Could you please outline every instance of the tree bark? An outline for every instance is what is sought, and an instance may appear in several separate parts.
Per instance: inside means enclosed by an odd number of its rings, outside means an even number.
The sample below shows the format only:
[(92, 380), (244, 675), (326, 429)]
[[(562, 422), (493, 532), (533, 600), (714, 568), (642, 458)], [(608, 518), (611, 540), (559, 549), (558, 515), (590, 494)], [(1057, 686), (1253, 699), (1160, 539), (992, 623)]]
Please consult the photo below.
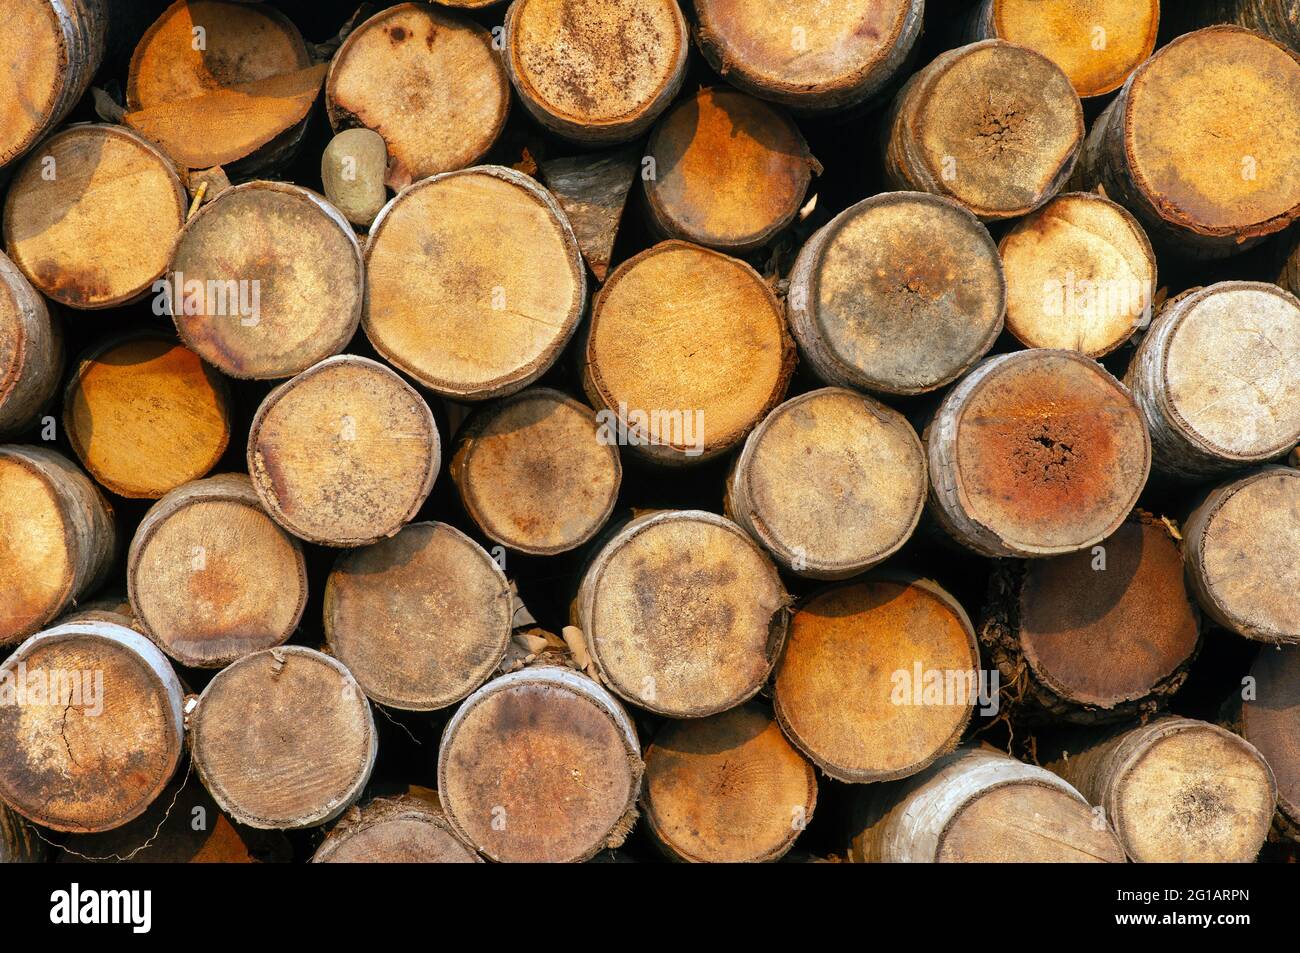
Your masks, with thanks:
[(33, 827), (21, 816), (0, 803), (0, 863), (7, 864), (44, 862), (47, 852), (45, 845), (37, 836)]
[(1277, 812), (1274, 825), (1290, 840), (1300, 842), (1300, 764), (1293, 755), (1300, 743), (1300, 647), (1261, 648), (1240, 689), (1230, 697), (1222, 712), (1226, 726), (1255, 747), (1273, 770), (1278, 790)]
[(405, 796), (373, 800), (363, 808), (351, 807), (313, 855), (312, 863), (483, 863), (482, 859), (456, 833), (441, 810), (424, 800)]
[(613, 250), (629, 193), (641, 168), (641, 157), (638, 150), (630, 147), (593, 156), (586, 154), (540, 162), (539, 176), (564, 210), (586, 262), (598, 281), (604, 282), (608, 274)]
[(17, 267), (5, 255), (0, 255), (0, 438), (20, 432), (35, 423), (42, 412), (54, 397), (62, 374), (64, 359), (61, 327), (53, 319), (44, 301)]

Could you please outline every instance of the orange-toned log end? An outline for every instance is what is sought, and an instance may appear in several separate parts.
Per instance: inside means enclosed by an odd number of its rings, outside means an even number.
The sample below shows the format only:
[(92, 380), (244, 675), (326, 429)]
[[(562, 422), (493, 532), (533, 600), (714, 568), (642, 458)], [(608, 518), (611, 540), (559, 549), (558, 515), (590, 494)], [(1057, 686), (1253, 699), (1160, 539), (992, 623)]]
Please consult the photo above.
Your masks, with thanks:
[(0, 709), (0, 799), (44, 827), (67, 832), (97, 832), (119, 827), (140, 815), (156, 799), (175, 772), (183, 748), (182, 688), (163, 654), (140, 633), (106, 622), (76, 622), (49, 629), (28, 640), (0, 667), (0, 684), (8, 697)]
[(595, 408), (614, 412), (631, 448), (658, 462), (681, 465), (712, 458), (735, 446), (783, 397), (794, 365), (794, 350), (779, 304), (769, 286), (744, 262), (695, 245), (671, 240), (652, 247), (619, 266), (609, 278), (595, 302), (586, 351), (584, 387)]
[(414, 797), (376, 799), (360, 809), (353, 808), (338, 823), (313, 856), (312, 863), (483, 863), (482, 859), (455, 833), (441, 811), (424, 801)]
[(928, 580), (883, 576), (825, 590), (806, 601), (792, 619), (788, 644), (774, 677), (775, 714), (787, 736), (829, 776), (854, 784), (903, 778), (920, 770), (956, 745), (976, 701), (979, 660), (973, 628), (964, 610), (950, 595)]
[(182, 484), (206, 475), (223, 455), (230, 437), (230, 397), (224, 378), (169, 335), (147, 332), (107, 342), (84, 355), (64, 397), (64, 426), (70, 443), (85, 467), (99, 483), (120, 496), (155, 500)]
[(281, 644), (293, 634), (301, 618), (307, 599), (306, 569), (300, 544), (267, 516), (248, 478), (242, 474), (224, 474), (178, 487), (161, 499), (143, 518), (131, 543), (127, 567), (127, 583), (132, 609), (140, 627), (170, 656), (186, 666), (217, 668), (251, 652)]
[(245, 379), (287, 378), (344, 349), (355, 333), (362, 313), (363, 266), (360, 246), (350, 224), (337, 209), (316, 193), (287, 183), (254, 181), (223, 191), (187, 222), (177, 241), (167, 273), (166, 300), (182, 341), (207, 361), (230, 376)]
[(635, 820), (635, 804), (643, 770), (635, 728), (616, 701), (595, 682), (569, 669), (538, 667), (499, 677), (468, 698), (446, 726), (438, 753), (438, 788), (444, 810), (457, 833), (490, 860), (501, 862), (582, 862), (604, 849), (621, 846)]
[(326, 82), (326, 107), (335, 131), (360, 126), (373, 129), (384, 138), (390, 158), (390, 175), (400, 184), (475, 164), (491, 147), (504, 129), (510, 102), (509, 82), (489, 30), (462, 16), (424, 3), (402, 3), (373, 14), (349, 35), (332, 60)]
[(1256, 748), (1273, 769), (1278, 789), (1278, 807), (1280, 824), (1294, 840), (1300, 840), (1300, 647), (1289, 646), (1280, 648), (1263, 648), (1249, 671), (1254, 680), (1252, 697), (1242, 703), (1237, 720), (1242, 736)]
[(218, 805), (236, 821), (259, 829), (293, 829), (318, 825), (338, 816), (359, 797), (372, 771), (377, 749), (376, 730), (368, 701), (346, 668), (328, 656), (304, 647), (286, 646), (248, 655), (220, 671), (204, 690), (190, 716), (191, 756), (202, 780)]
[(247, 456), (249, 473), (262, 504), (276, 522), (300, 538), (325, 545), (345, 547), (363, 545), (395, 534), (419, 509), (430, 492), (440, 464), (440, 442), (430, 409), (417, 392), (388, 367), (365, 358), (343, 355), (319, 363), (271, 392), (261, 405), (251, 424)]
[(59, 303), (78, 309), (101, 309), (128, 303), (145, 295), (165, 269), (173, 240), (183, 224), (187, 208), (184, 189), (170, 160), (149, 142), (125, 127), (96, 124), (73, 125), (48, 138), (18, 167), (5, 198), (3, 232), (5, 251), (37, 289)]
[(347, 665), (369, 697), (380, 704), (407, 710), (434, 710), (458, 702), (489, 678), (503, 659), (511, 631), (513, 600), (506, 578), (491, 557), (467, 536), (447, 524), (430, 522), (408, 525), (392, 538), (343, 555), (329, 577), (325, 593), (324, 620), (326, 639), (335, 657)]
[(722, 87), (702, 90), (678, 103), (657, 125), (646, 150), (655, 163), (653, 172), (644, 182), (651, 220), (661, 234), (737, 253), (761, 247), (793, 221), (803, 203), (815, 163), (797, 126), (774, 107), (742, 93)]
[(817, 789), (814, 769), (785, 738), (776, 722), (764, 708), (752, 703), (703, 720), (670, 722), (660, 731), (646, 753), (645, 818), (655, 838), (671, 858), (690, 862), (719, 863), (775, 861), (786, 853), (812, 817)]
[(1145, 423), (1129, 392), (1098, 364), (1071, 351), (1036, 349), (988, 359), (950, 392), (927, 432), (934, 512), (944, 527), (961, 543), (987, 555), (1034, 557), (1064, 554), (1092, 545), (1114, 532), (1135, 505), (1150, 470), (1151, 448)]

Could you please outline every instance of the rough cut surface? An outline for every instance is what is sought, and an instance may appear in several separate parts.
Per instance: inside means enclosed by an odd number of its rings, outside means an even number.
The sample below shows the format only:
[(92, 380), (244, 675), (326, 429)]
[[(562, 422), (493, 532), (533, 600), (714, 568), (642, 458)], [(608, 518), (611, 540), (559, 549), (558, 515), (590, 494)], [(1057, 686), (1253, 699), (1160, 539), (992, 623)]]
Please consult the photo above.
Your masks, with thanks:
[(373, 800), (363, 808), (351, 808), (317, 850), (311, 861), (317, 863), (483, 863), (482, 859), (454, 833), (442, 812), (429, 803), (413, 796)]

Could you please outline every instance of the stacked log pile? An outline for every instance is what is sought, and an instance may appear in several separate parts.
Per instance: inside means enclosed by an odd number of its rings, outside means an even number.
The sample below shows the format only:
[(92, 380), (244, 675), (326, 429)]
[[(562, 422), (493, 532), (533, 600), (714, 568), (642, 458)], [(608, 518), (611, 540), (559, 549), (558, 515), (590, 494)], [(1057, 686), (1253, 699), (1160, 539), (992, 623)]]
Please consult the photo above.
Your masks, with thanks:
[(817, 857), (864, 863), (1300, 860), (1300, 166), (1300, 13), (1286, 0), (1123, 0), (466, 0), (385, 4), (142, 0), (144, 23), (103, 0), (11, 0), (0, 43), (0, 862), (766, 862)]

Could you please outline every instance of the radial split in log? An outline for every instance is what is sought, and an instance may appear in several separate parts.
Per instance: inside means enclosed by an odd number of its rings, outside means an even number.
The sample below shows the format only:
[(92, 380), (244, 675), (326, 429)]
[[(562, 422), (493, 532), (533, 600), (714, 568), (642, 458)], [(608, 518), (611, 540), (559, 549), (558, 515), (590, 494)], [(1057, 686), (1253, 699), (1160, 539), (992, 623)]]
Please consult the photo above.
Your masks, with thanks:
[(537, 387), (485, 407), (468, 420), (458, 435), (459, 446), (449, 468), (467, 512), (488, 538), (521, 552), (542, 556), (568, 551), (590, 540), (609, 519), (618, 495), (622, 474), (620, 459), (608, 427), (602, 427), (593, 410), (555, 390)]
[(1033, 349), (987, 359), (949, 392), (925, 434), (931, 480), (930, 509), (942, 527), (960, 543), (984, 555), (1034, 557), (1058, 555), (1089, 547), (1113, 533), (1129, 514), (1146, 482), (1152, 453), (1145, 423), (1129, 392), (1099, 364), (1072, 351)]
[(10, 445), (0, 448), (0, 557), (0, 647), (38, 631), (80, 598), (94, 591), (108, 575), (116, 546), (113, 510), (83, 472), (60, 455), (43, 448)]
[(853, 784), (894, 779), (916, 773), (956, 745), (981, 694), (978, 652), (973, 628), (967, 614), (951, 595), (929, 580), (892, 574), (822, 590), (804, 603), (792, 618), (788, 643), (774, 678), (775, 715), (789, 739), (830, 777)]
[(502, 676), (479, 689), (464, 702), (445, 727), (438, 756), (438, 788), (448, 820), (459, 835), (489, 859), (500, 862), (582, 862), (602, 849), (620, 847), (633, 825), (643, 769), (635, 727), (616, 700), (594, 681), (569, 669), (537, 667)]
[(776, 570), (764, 552), (738, 526), (717, 515), (700, 511), (665, 511), (638, 516), (617, 532), (591, 561), (573, 605), (573, 624), (582, 630), (592, 660), (604, 683), (628, 702), (669, 717), (702, 717), (730, 709), (754, 696), (767, 679), (785, 640), (788, 598)]
[[(1300, 742), (1300, 645), (1262, 649), (1249, 671), (1250, 697), (1244, 700), (1238, 695), (1227, 708), (1230, 720), (1243, 738), (1254, 746), (1274, 771), (1278, 792), (1279, 827), (1293, 840), (1300, 841)], [(1246, 693), (1248, 680), (1243, 678), (1242, 696)]]
[(413, 180), (473, 165), (491, 148), (505, 125), (509, 104), (509, 84), (492, 36), (485, 28), (463, 17), (423, 3), (403, 3), (376, 13), (350, 34), (333, 58), (326, 83), (326, 106), (335, 131), (362, 125), (383, 135), (390, 160), (389, 178), (398, 189)]
[(727, 486), (726, 513), (766, 547), (779, 563), (799, 575), (822, 579), (846, 578), (868, 569), (894, 554), (909, 538), (919, 522), (926, 498), (927, 480), (924, 447), (904, 416), (864, 395), (842, 388), (827, 388), (803, 394), (780, 405), (750, 434), (732, 469)]
[(443, 812), (424, 800), (405, 796), (373, 800), (363, 808), (351, 808), (330, 833), (312, 857), (312, 863), (481, 863), (482, 859), (454, 831)]
[(1021, 696), (1030, 714), (1086, 723), (1120, 718), (1155, 708), (1182, 685), (1199, 646), (1199, 618), (1184, 582), (1182, 555), (1170, 525), (1147, 514), (1136, 514), (1098, 547), (1053, 558), (995, 565), (979, 636), (1009, 684), (1028, 679)]
[(592, 144), (630, 141), (642, 134), (677, 94), (685, 75), (689, 44), (686, 23), (676, 0), (514, 0), (506, 15), (505, 67), (524, 107), (547, 129), (572, 140)]
[(791, 271), (787, 304), (790, 325), (803, 354), (817, 375), (827, 383), (894, 394), (915, 394), (936, 389), (963, 374), (991, 348), (1002, 329), (1007, 290), (997, 248), (985, 227), (959, 203), (922, 192), (882, 193), (853, 205), (813, 235), (802, 249)]
[(972, 14), (973, 27), (969, 32), (969, 39), (998, 38), (1037, 51), (1056, 63), (1067, 75), (1081, 98), (1100, 96), (1118, 89), (1129, 75), (1154, 50), (1160, 18), (1160, 0), (984, 0)]
[(770, 713), (753, 703), (706, 719), (666, 723), (647, 750), (643, 803), (647, 822), (654, 837), (671, 858), (689, 862), (737, 863), (777, 860), (787, 852), (812, 817), (817, 795), (815, 770), (786, 740)]
[(123, 825), (143, 813), (173, 776), (183, 749), (183, 689), (168, 660), (147, 638), (129, 629), (105, 622), (80, 622), (57, 626), (29, 638), (0, 667), (0, 744), (0, 797), (29, 819), (54, 830), (77, 832), (104, 831)]
[(245, 176), (274, 169), (291, 159), (301, 142), (309, 113), (324, 80), (326, 65), (313, 63), (300, 32), (287, 17), (268, 5), (252, 5), (211, 0), (177, 0), (145, 33), (132, 56), (127, 81), (125, 122), (162, 147), (180, 165), (196, 170), (229, 165), (233, 174)]
[(359, 797), (373, 769), (377, 748), (377, 736), (370, 707), (359, 685), (341, 663), (319, 652), (299, 646), (286, 646), (246, 655), (218, 673), (207, 686), (190, 715), (190, 753), (204, 783), (220, 807), (240, 823), (263, 829), (293, 829), (319, 825), (338, 816)]
[(20, 271), (6, 256), (0, 253), (0, 437), (16, 433), (33, 424), (57, 391), (63, 368), (63, 352), (62, 335), (58, 324), (54, 322), (44, 301)]
[(325, 360), (272, 391), (259, 408), (250, 427), (247, 461), (254, 488), (272, 518), (299, 538), (324, 545), (346, 547), (363, 545), (393, 535), (418, 512), (431, 490), (440, 462), (439, 436), (429, 407), (415, 390), (385, 365), (365, 358), (343, 355)]
[(109, 0), (13, 0), (5, 5), (5, 28), (0, 34), (0, 167), (26, 152), (66, 116), (85, 93), (104, 56)]
[(1300, 218), (1300, 56), (1268, 38), (1237, 27), (1218, 26), (1177, 37), (1138, 67), (1120, 94), (1093, 123), (1077, 178), (1087, 189), (1100, 185), (1109, 197), (1133, 211), (1157, 244), (1196, 257), (1222, 257), (1242, 250)]
[(367, 695), (377, 703), (405, 710), (427, 711), (444, 708), (466, 697), (492, 675), (503, 659), (512, 629), (513, 597), (504, 574), (488, 554), (471, 539), (446, 523), (428, 522), (409, 525), (392, 538), (342, 556), (328, 579), (324, 604), (324, 630), (331, 652), (350, 669)]
[(1180, 717), (1166, 717), (1115, 735), (1085, 737), (1047, 767), (1077, 787), (1089, 802), (1099, 806), (1118, 835), (1128, 857), (1136, 862), (1249, 862), (1255, 859), (1271, 825), (1277, 795), (1273, 774), (1257, 750), (1242, 738), (1213, 724)]
[(653, 227), (662, 236), (687, 240), (737, 254), (763, 246), (793, 221), (804, 201), (813, 170), (819, 168), (797, 126), (778, 109), (752, 97), (723, 87), (703, 89), (679, 102), (657, 125), (647, 145), (648, 158), (654, 161), (653, 171), (644, 178), (647, 206)]
[(923, 0), (841, 0), (829, 5), (819, 0), (695, 0), (697, 42), (706, 59), (729, 83), (753, 95), (805, 111), (821, 112), (848, 108), (863, 103), (882, 91), (903, 66), (922, 29)]
[(60, 303), (78, 309), (101, 309), (128, 303), (145, 295), (165, 270), (172, 243), (185, 220), (187, 197), (173, 165), (162, 152), (130, 130), (117, 126), (88, 124), (71, 126), (45, 140), (17, 170), (5, 200), (3, 234), (6, 253), (40, 292)]
[(1106, 822), (1078, 791), (1045, 769), (1021, 763), (994, 749), (967, 746), (939, 760), (928, 769), (905, 782), (860, 788), (852, 814), (850, 860), (862, 863), (955, 863), (1124, 863), (1124, 851)]
[(1183, 533), (1187, 580), (1203, 609), (1218, 623), (1243, 636), (1260, 641), (1300, 643), (1300, 604), (1295, 597), (1300, 588), (1300, 471), (1271, 465), (1214, 489), (1186, 521)]
[(63, 421), (69, 442), (88, 471), (102, 486), (123, 497), (156, 499), (183, 484), (204, 476), (215, 466), (228, 445), (231, 424), (229, 391), (223, 378), (168, 334), (147, 331), (109, 339), (83, 355), (65, 391)]
[(300, 544), (267, 516), (248, 478), (242, 474), (223, 474), (177, 487), (151, 508), (141, 522), (129, 547), (127, 581), (132, 610), (142, 629), (174, 660), (191, 667), (217, 668), (251, 652), (279, 645), (290, 637), (300, 621), (307, 597), (306, 569)]
[(540, 162), (538, 175), (561, 205), (571, 225), (584, 258), (598, 281), (603, 282), (607, 276), (626, 201), (641, 165), (640, 152), (629, 147), (617, 151), (595, 155), (586, 154)]
[(515, 393), (548, 371), (572, 336), (585, 307), (586, 276), (576, 238), (555, 198), (528, 176), (500, 166), (485, 166), (432, 177), (409, 187), (388, 204), (372, 226), (366, 250), (365, 333), (378, 352), (424, 386), (444, 396), (460, 400), (481, 400)]
[(1125, 379), (1145, 417), (1151, 437), (1155, 467), (1179, 479), (1196, 481), (1281, 457), (1300, 441), (1300, 377), (1295, 370), (1300, 361), (1300, 300), (1275, 285), (1261, 282), (1226, 281), (1180, 295), (1166, 304), (1145, 335)]
[(1037, 52), (999, 40), (986, 40), (943, 53), (910, 79), (899, 94), (886, 122), (885, 179), (896, 189), (913, 189), (946, 195), (960, 202), (985, 221), (1023, 216), (1056, 195), (1073, 170), (1085, 132), (1080, 100), (1061, 68)]
[(769, 286), (744, 262), (695, 245), (670, 240), (652, 247), (619, 266), (596, 298), (586, 345), (584, 387), (592, 404), (615, 418), (618, 441), (662, 464), (688, 464), (719, 455), (734, 447), (782, 399), (794, 367), (794, 348), (778, 303)]
[(292, 376), (345, 348), (358, 327), (363, 305), (363, 266), (360, 246), (350, 224), (337, 209), (316, 193), (289, 183), (256, 181), (225, 190), (186, 224), (171, 256), (164, 298), (183, 341), (207, 361), (234, 378), (272, 379)]
[(1126, 342), (1149, 317), (1156, 289), (1156, 257), (1142, 227), (1125, 208), (1093, 193), (1071, 193), (1059, 196), (1023, 220), (1002, 238), (999, 247), (1007, 282), (1006, 328), (1026, 347), (1073, 349), (1097, 359)]

